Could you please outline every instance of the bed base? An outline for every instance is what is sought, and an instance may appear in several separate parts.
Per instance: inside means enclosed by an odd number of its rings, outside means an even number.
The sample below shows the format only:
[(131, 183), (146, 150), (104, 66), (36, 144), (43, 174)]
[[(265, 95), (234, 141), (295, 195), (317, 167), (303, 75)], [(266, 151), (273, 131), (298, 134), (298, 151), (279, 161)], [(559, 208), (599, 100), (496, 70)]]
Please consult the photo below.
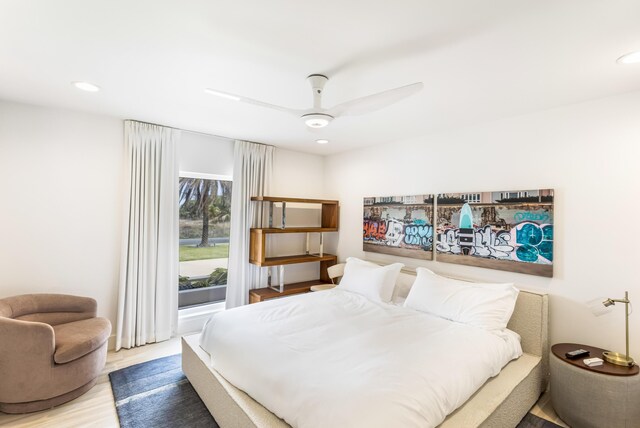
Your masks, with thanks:
[[(547, 337), (548, 301), (546, 294), (521, 291), (514, 313), (508, 327), (521, 335), (524, 355), (505, 366), (499, 375), (487, 381), (464, 405), (448, 416), (440, 426), (442, 428), (469, 428), (473, 427), (492, 428), (515, 427), (537, 401), (546, 388), (549, 376), (548, 365), (548, 341)], [(290, 426), (242, 391), (233, 386), (209, 365), (210, 355), (199, 346), (200, 334), (182, 337), (182, 366), (185, 374), (221, 428), (286, 428)]]

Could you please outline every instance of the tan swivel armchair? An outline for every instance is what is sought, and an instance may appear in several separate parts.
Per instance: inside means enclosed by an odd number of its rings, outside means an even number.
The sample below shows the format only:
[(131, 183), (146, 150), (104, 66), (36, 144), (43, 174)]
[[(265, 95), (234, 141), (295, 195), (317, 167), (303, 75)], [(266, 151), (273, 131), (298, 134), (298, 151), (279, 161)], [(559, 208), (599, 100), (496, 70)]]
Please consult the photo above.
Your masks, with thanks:
[(69, 401), (81, 395), (94, 385), (106, 362), (107, 342), (112, 327), (108, 319), (96, 317), (97, 302), (90, 298), (56, 294), (31, 294), (0, 299), (0, 411), (7, 413), (25, 413), (47, 409)]

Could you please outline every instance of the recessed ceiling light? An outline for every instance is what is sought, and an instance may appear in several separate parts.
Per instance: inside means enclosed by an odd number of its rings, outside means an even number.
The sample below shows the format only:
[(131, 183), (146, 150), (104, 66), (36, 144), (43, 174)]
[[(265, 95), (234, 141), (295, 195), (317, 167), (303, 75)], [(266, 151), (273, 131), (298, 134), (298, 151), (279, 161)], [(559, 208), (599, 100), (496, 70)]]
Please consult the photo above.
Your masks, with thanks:
[(237, 101), (238, 101), (242, 98), (237, 96), (223, 92), (208, 88), (205, 88), (204, 91), (205, 93), (216, 96)]
[(621, 64), (631, 64), (640, 63), (640, 51), (634, 51), (636, 52), (631, 52), (626, 54), (622, 56), (617, 59), (617, 62)]
[(329, 143), (329, 140), (325, 139), (319, 139), (315, 141), (319, 144), (325, 144)]
[(91, 83), (82, 81), (76, 81), (71, 83), (77, 88), (84, 91), (92, 92), (96, 92), (100, 90), (100, 87), (97, 86)]

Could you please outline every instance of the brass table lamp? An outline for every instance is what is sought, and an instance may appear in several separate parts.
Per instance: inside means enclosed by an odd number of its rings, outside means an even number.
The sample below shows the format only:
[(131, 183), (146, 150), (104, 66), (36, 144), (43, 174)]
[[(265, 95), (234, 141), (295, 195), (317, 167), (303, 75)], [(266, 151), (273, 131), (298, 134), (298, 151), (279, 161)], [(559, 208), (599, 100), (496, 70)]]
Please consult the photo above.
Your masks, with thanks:
[(603, 357), (607, 362), (618, 365), (630, 367), (635, 364), (633, 359), (629, 355), (629, 306), (630, 302), (628, 298), (628, 291), (625, 291), (625, 295), (624, 299), (612, 299), (608, 298), (601, 303), (606, 307), (614, 305), (617, 303), (625, 303), (625, 319), (626, 341), (626, 353), (624, 354), (608, 351), (603, 352)]

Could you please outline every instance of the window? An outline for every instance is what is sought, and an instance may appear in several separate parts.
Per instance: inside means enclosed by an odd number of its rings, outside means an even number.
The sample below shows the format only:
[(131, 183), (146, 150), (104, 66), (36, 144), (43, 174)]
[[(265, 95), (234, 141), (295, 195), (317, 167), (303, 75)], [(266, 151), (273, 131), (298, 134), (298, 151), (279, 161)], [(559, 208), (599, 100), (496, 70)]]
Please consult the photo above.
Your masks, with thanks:
[(480, 201), (481, 196), (480, 193), (476, 193), (472, 194), (461, 194), (460, 197), (469, 203), (479, 203)]
[(414, 194), (413, 196), (403, 196), (402, 198), (402, 202), (405, 204), (414, 204), (417, 202), (417, 198)]
[(179, 183), (179, 308), (183, 308), (225, 300), (226, 292), (230, 225), (232, 184), (230, 177), (206, 174), (180, 173)]
[(501, 199), (507, 199), (522, 198), (530, 196), (528, 191), (521, 191), (519, 192), (504, 192), (500, 193), (501, 197)]

